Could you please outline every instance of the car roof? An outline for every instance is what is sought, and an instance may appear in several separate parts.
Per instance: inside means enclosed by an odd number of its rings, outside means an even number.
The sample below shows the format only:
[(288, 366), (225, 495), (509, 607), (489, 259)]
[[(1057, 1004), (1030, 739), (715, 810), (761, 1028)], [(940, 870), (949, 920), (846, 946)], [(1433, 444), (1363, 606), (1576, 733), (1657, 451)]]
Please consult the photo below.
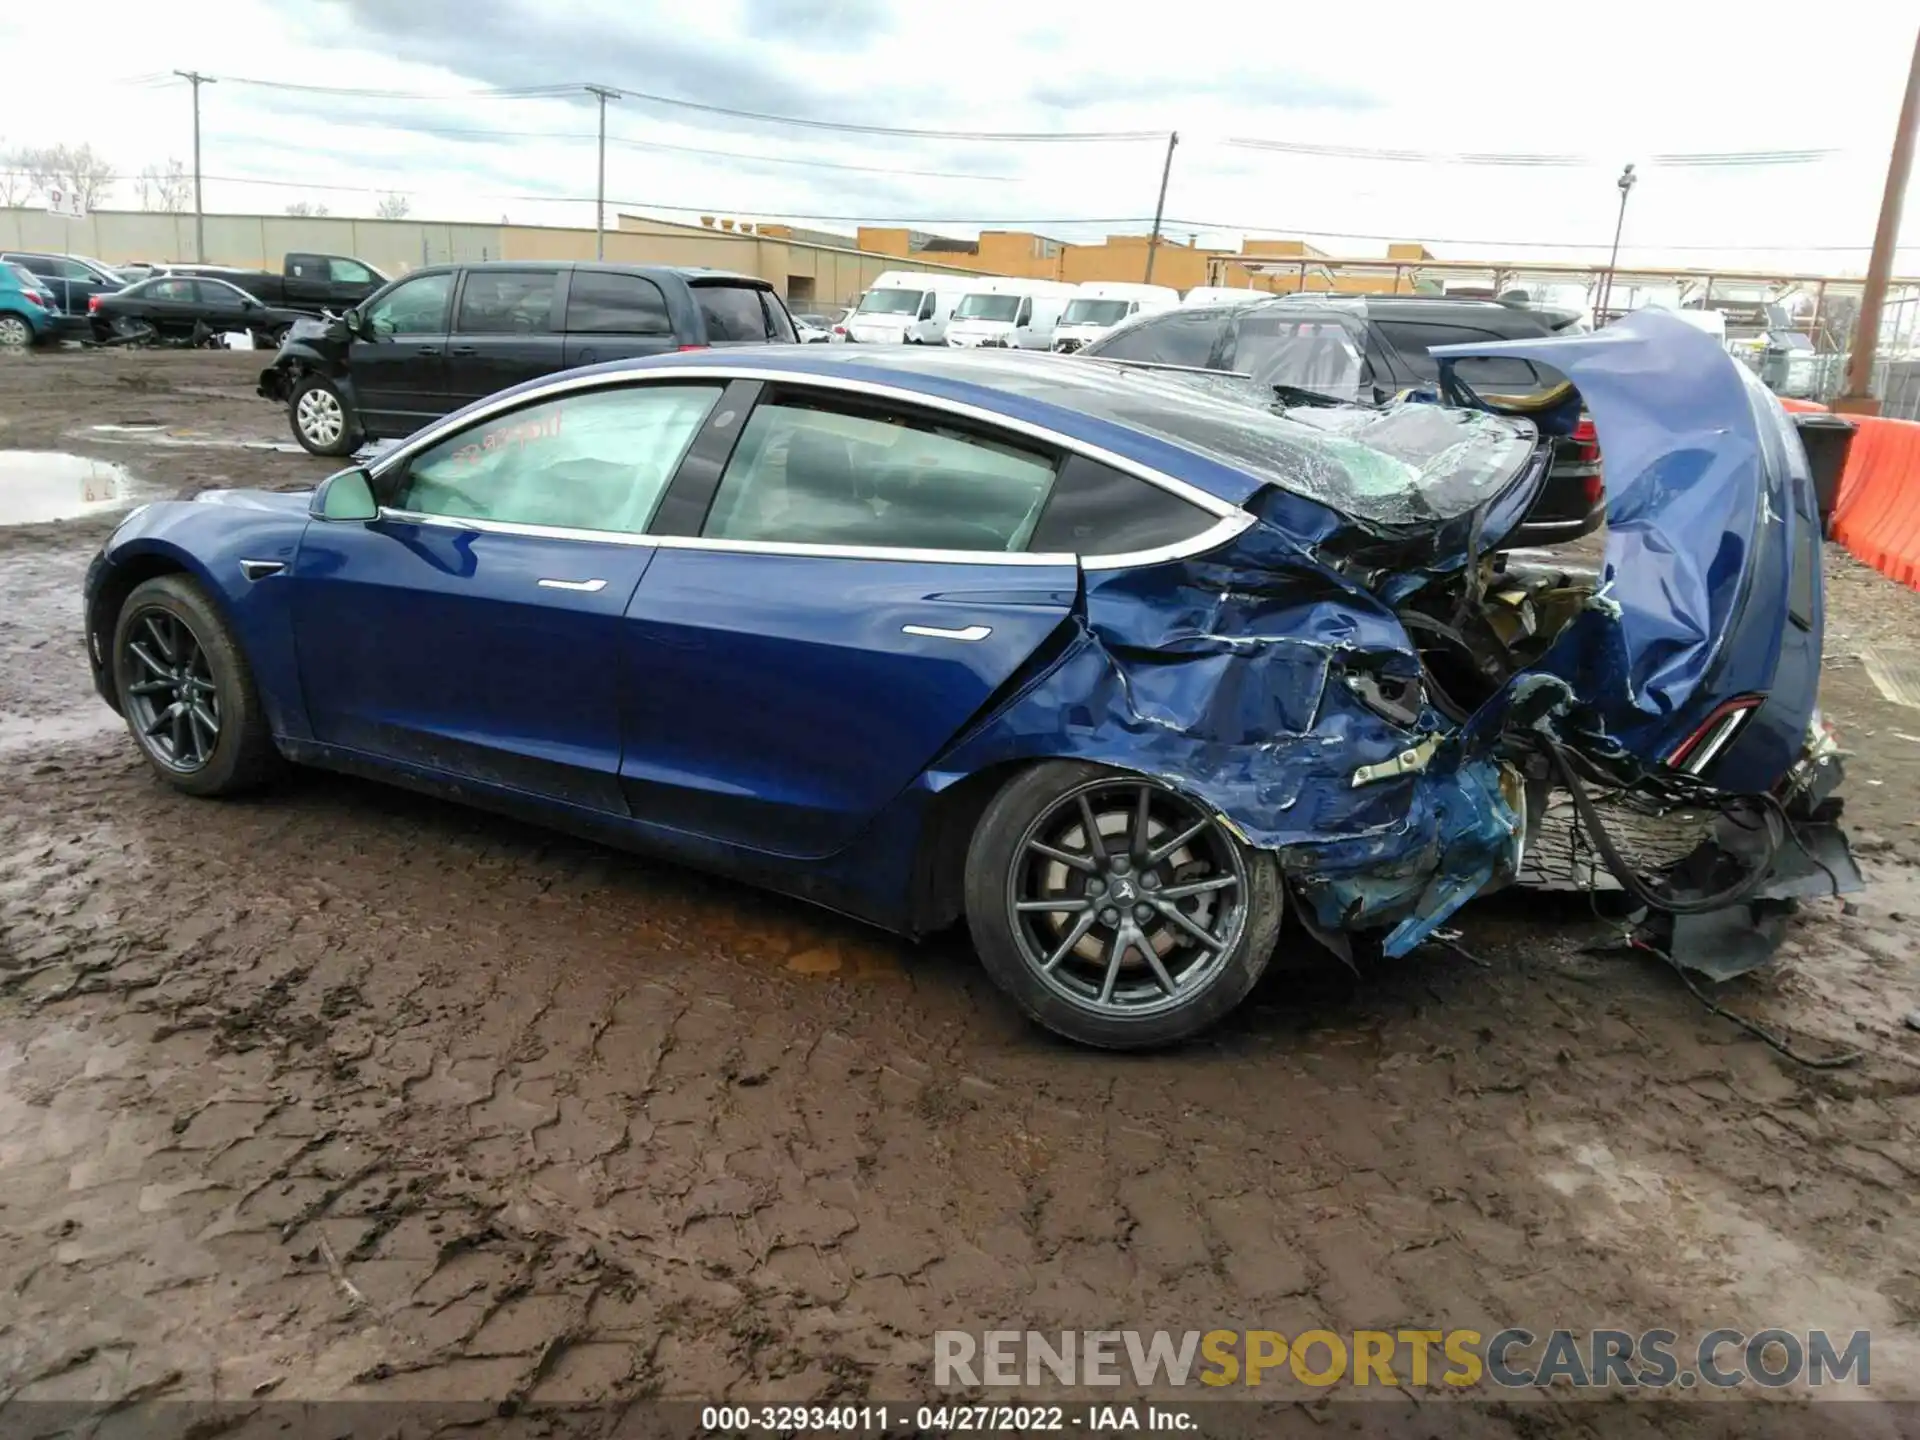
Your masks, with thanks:
[[(611, 362), (565, 373), (570, 381), (589, 375), (642, 375), (654, 369), (705, 369), (778, 375), (802, 384), (810, 378), (856, 385), (862, 382), (984, 412), (983, 418), (1035, 426), (1179, 478), (1217, 500), (1239, 505), (1263, 487), (1265, 480), (1138, 427), (1134, 422), (1177, 434), (1182, 415), (1194, 406), (1197, 392), (1181, 390), (1163, 375), (1052, 353), (909, 346), (766, 346), (741, 346)], [(550, 377), (517, 388), (531, 393), (552, 382)]]
[(761, 277), (711, 267), (642, 264), (618, 262), (558, 260), (487, 260), (442, 262), (417, 268), (393, 279), (403, 279), (417, 274), (444, 272), (459, 269), (478, 271), (566, 270), (636, 275), (646, 277), (673, 276), (689, 283), (710, 282), (739, 283), (761, 288), (772, 288), (772, 283)]

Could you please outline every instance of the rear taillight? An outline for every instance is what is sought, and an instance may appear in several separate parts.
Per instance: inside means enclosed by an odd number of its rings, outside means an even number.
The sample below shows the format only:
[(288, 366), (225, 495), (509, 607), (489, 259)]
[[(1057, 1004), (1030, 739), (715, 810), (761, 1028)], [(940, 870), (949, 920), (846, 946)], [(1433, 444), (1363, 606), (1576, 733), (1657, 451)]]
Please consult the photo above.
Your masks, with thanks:
[(1572, 431), (1572, 438), (1575, 442), (1577, 459), (1583, 463), (1597, 462), (1600, 458), (1600, 451), (1595, 424), (1590, 417), (1583, 416)]
[(847, 333), (845, 325), (836, 325), (832, 327), (832, 333), (839, 335), (844, 337)]
[(40, 292), (33, 290), (23, 290), (22, 294), (27, 303), (43, 309), (50, 309), (49, 299)]
[(1764, 702), (1764, 696), (1745, 696), (1724, 703), (1711, 712), (1707, 719), (1670, 754), (1666, 762), (1669, 767), (1699, 777), (1727, 747), (1750, 717)]
[(676, 347), (678, 352), (686, 352), (702, 350), (709, 347), (699, 344), (682, 344)]
[(102, 296), (98, 294), (89, 295), (88, 306), (89, 313), (96, 312), (101, 306)]

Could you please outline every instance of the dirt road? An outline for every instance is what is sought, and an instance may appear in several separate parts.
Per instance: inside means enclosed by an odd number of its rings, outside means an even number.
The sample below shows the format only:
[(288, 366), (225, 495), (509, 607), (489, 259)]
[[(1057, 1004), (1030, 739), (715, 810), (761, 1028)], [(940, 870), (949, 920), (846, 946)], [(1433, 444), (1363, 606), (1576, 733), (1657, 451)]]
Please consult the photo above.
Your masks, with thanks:
[[(0, 1400), (172, 1397), (895, 1399), (924, 1396), (936, 1329), (1528, 1327), (1871, 1329), (1876, 1394), (1920, 1391), (1919, 1038), (1900, 1022), (1920, 1001), (1912, 922), (1920, 904), (1920, 713), (1885, 700), (1855, 655), (1920, 643), (1920, 599), (1832, 553), (1827, 704), (1851, 749), (1851, 829), (1874, 886), (1853, 905), (1814, 903), (1778, 966), (1720, 996), (1815, 1053), (1863, 1049), (1851, 1068), (1802, 1069), (1705, 1011), (1657, 964), (1587, 953), (1606, 932), (1582, 909), (1516, 896), (1466, 913), (1465, 957), (1427, 950), (1351, 982), (1332, 964), (1277, 969), (1225, 1030), (1180, 1053), (1124, 1059), (1065, 1048), (1023, 1023), (957, 942), (915, 949), (791, 903), (400, 792), (314, 773), (250, 803), (197, 803), (158, 785), (88, 683), (79, 643), (79, 581), (111, 519), (0, 528), (0, 1297)], [(284, 441), (282, 417), (249, 393), (255, 356), (67, 354), (0, 364), (0, 448), (71, 452), (124, 465), (135, 496), (207, 484), (310, 485), (323, 462), (241, 444)], [(1487, 1416), (1488, 1434), (1593, 1422), (1569, 1401), (1556, 1420)], [(1659, 1433), (1694, 1433), (1685, 1410)]]

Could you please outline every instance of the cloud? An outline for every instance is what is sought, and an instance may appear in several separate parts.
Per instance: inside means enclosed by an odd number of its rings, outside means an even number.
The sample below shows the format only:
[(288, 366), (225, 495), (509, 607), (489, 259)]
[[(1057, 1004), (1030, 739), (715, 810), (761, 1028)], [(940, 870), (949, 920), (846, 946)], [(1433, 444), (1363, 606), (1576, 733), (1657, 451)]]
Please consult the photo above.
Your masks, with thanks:
[(743, 14), (747, 34), (757, 42), (794, 43), (827, 50), (857, 50), (869, 46), (878, 35), (892, 29), (893, 17), (881, 0), (745, 0)]
[(1181, 77), (1107, 74), (1077, 70), (1028, 90), (1028, 100), (1050, 109), (1072, 111), (1111, 105), (1131, 105), (1198, 100), (1220, 105), (1275, 109), (1325, 109), (1357, 111), (1376, 109), (1384, 103), (1378, 95), (1357, 86), (1286, 71), (1202, 73)]

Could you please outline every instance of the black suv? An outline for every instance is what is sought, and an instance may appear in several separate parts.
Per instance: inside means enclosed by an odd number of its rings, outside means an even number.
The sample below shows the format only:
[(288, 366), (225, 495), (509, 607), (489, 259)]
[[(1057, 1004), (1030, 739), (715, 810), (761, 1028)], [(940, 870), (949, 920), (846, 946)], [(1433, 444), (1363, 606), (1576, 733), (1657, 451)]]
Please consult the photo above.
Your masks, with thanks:
[[(1344, 401), (1383, 402), (1407, 389), (1434, 386), (1440, 373), (1429, 346), (1547, 337), (1567, 327), (1576, 317), (1489, 300), (1406, 295), (1305, 295), (1154, 312), (1116, 329), (1081, 350), (1083, 356), (1175, 367), (1236, 372), (1263, 384), (1326, 394)], [(1517, 545), (1549, 544), (1576, 538), (1598, 528), (1606, 514), (1599, 446), (1590, 420), (1583, 418), (1572, 436), (1558, 439), (1553, 467), (1536, 505), (1510, 540)], [(1528, 401), (1567, 383), (1556, 370), (1518, 357), (1492, 356), (1457, 360), (1453, 372), (1480, 397), (1499, 397), (1524, 414)]]
[(341, 318), (297, 322), (260, 380), (258, 394), (287, 406), (294, 437), (311, 453), (336, 456), (350, 453), (366, 440), (401, 437), (486, 395), (549, 373), (600, 362), (727, 344), (797, 342), (791, 317), (768, 281), (704, 268), (506, 261), (422, 268), (388, 284)]

